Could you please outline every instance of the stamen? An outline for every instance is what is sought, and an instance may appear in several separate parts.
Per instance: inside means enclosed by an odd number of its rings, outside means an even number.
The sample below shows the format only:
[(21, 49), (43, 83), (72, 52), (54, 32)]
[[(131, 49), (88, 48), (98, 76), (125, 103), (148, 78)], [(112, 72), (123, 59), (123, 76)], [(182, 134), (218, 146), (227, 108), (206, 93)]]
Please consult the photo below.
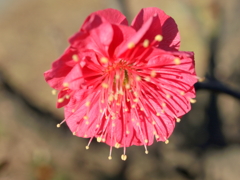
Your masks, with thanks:
[(90, 101), (87, 101), (85, 104), (85, 106), (89, 107), (90, 105)]
[(68, 87), (69, 85), (69, 83), (65, 82), (63, 83), (63, 87)]
[(126, 161), (127, 157), (127, 155), (123, 154), (122, 156), (121, 154), (121, 159), (124, 161)]
[(103, 82), (102, 85), (103, 88), (107, 89), (109, 87), (108, 84)]
[(170, 98), (172, 96), (170, 94), (166, 94), (166, 98)]
[(205, 81), (206, 78), (204, 77), (197, 77), (198, 81), (201, 82)]
[(165, 144), (169, 144), (169, 140), (167, 140), (166, 139)]
[(150, 75), (152, 76), (150, 77), (155, 77), (157, 73), (155, 72), (157, 71), (151, 71)]
[(57, 94), (57, 90), (54, 89), (50, 92), (52, 92), (52, 95), (56, 95)]
[(161, 35), (156, 35), (155, 37), (155, 41), (158, 41), (159, 42), (163, 40), (163, 36)]
[(143, 46), (143, 47), (147, 48), (149, 45), (149, 40), (147, 38), (145, 41), (144, 39)]
[(126, 89), (130, 89), (130, 85), (128, 84), (126, 84), (125, 87)]
[(117, 148), (120, 148), (120, 144), (116, 142), (115, 147), (115, 148), (119, 149)]
[(101, 137), (97, 137), (97, 142), (101, 142), (102, 138)]
[(80, 61), (79, 60), (78, 56), (75, 54), (72, 56), (72, 59), (76, 62)]
[(180, 59), (179, 58), (175, 58), (174, 61), (174, 62), (176, 65), (180, 65), (181, 63)]
[(135, 47), (135, 43), (131, 42), (129, 43), (128, 44), (128, 49), (131, 49)]
[(58, 127), (56, 128), (60, 128), (60, 126), (66, 121), (65, 118), (62, 122), (56, 125)]
[(61, 98), (57, 100), (59, 101), (57, 102), (62, 103), (64, 100), (64, 98)]
[(100, 59), (100, 62), (104, 64), (108, 63), (109, 60), (107, 59), (109, 58), (103, 57)]
[(191, 97), (190, 102), (192, 103), (196, 103), (196, 99), (192, 99)]
[(181, 90), (180, 95), (184, 96), (186, 94), (184, 93), (186, 92), (182, 91)]
[(141, 77), (140, 76), (136, 76), (136, 81), (141, 81)]
[(149, 82), (150, 81), (150, 77), (148, 76), (143, 79)]

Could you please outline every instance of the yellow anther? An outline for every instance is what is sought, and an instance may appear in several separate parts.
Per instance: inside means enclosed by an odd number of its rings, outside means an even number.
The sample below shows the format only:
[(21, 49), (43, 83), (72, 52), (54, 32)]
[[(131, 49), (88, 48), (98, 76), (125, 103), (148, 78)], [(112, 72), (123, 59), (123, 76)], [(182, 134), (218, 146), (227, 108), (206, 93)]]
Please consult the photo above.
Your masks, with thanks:
[(201, 82), (205, 81), (205, 77), (202, 77), (197, 79), (199, 80), (197, 81)]
[(169, 144), (169, 140), (167, 140), (166, 139), (165, 144)]
[(135, 121), (135, 119), (133, 118), (130, 120)]
[(146, 143), (148, 143), (148, 140), (146, 139), (143, 141)]
[(136, 105), (132, 105), (132, 108), (136, 108)]
[(124, 161), (126, 161), (127, 157), (127, 155), (123, 154), (122, 156), (121, 154), (121, 159)]
[(52, 92), (52, 95), (56, 95), (57, 94), (57, 90), (54, 89), (50, 92)]
[(135, 90), (133, 94), (137, 97), (138, 97), (138, 94)]
[(141, 81), (141, 77), (140, 76), (136, 76), (136, 81)]
[(57, 126), (56, 124), (57, 128), (60, 128), (61, 124), (57, 124)]
[(134, 102), (138, 102), (138, 99), (137, 98), (132, 101)]
[(87, 138), (87, 135), (85, 133), (84, 137)]
[(76, 134), (76, 132), (71, 133), (75, 136)]
[(185, 93), (186, 92), (182, 91), (181, 90), (180, 95), (184, 96), (182, 95), (185, 95)]
[(145, 41), (144, 39), (143, 46), (143, 47), (147, 48), (149, 45), (149, 40), (147, 38)]
[(145, 154), (148, 154), (149, 153), (146, 149), (145, 152)]
[(141, 107), (140, 110), (143, 111), (144, 111), (144, 108)]
[(101, 100), (101, 103), (104, 103), (104, 100)]
[(103, 57), (100, 59), (100, 62), (104, 64), (108, 63), (109, 60), (107, 59), (109, 58)]
[(115, 144), (115, 148), (120, 148), (120, 144), (116, 142)]
[(102, 87), (106, 89), (109, 87), (107, 83), (102, 83)]
[(140, 126), (140, 123), (138, 122), (135, 124), (138, 126)]
[(87, 120), (85, 124), (87, 124), (88, 126), (89, 122)]
[(103, 138), (102, 141), (103, 142), (107, 141)]
[(65, 82), (63, 83), (63, 87), (68, 87), (69, 85), (69, 83)]
[(191, 104), (192, 103), (196, 103), (196, 99), (190, 99)]
[(70, 98), (70, 95), (66, 95), (65, 98), (68, 99)]
[(75, 54), (72, 56), (72, 59), (76, 62), (80, 61), (79, 60), (78, 56)]
[(60, 98), (59, 100), (58, 98), (58, 103), (62, 103), (64, 100), (64, 98)]
[(155, 37), (155, 41), (158, 41), (159, 42), (163, 40), (163, 36), (161, 35), (156, 35)]
[(121, 95), (124, 95), (124, 93), (121, 89), (118, 93)]
[(157, 73), (155, 72), (157, 71), (151, 71), (150, 75), (152, 76), (150, 77), (155, 77)]
[(112, 123), (112, 127), (115, 127), (115, 123)]
[(110, 160), (112, 160), (112, 157), (110, 156), (107, 158)]
[(162, 105), (164, 107), (166, 107), (166, 103), (163, 102)]
[(116, 74), (115, 77), (116, 79), (120, 79), (120, 75), (118, 74)]
[(166, 98), (170, 98), (172, 96), (170, 94), (166, 94)]
[(143, 79), (149, 82), (150, 81), (150, 77), (148, 76)]
[(154, 121), (152, 121), (152, 124), (155, 125), (157, 123)]
[(126, 84), (125, 87), (126, 89), (130, 89), (130, 85), (128, 84)]
[(159, 135), (156, 134), (155, 137), (157, 140), (159, 137)]
[(104, 112), (102, 111), (104, 110), (100, 109), (100, 113)]
[(101, 142), (102, 138), (101, 137), (97, 137), (97, 142)]
[(158, 116), (160, 116), (160, 113), (158, 112), (155, 114)]
[(97, 124), (96, 127), (97, 128), (101, 127)]
[(126, 109), (125, 107), (124, 111), (128, 111), (127, 107)]
[(87, 120), (88, 118), (88, 116), (84, 116), (83, 119)]
[(162, 108), (161, 113), (163, 114), (165, 112)]
[(127, 45), (128, 49), (131, 49), (135, 47), (135, 43), (132, 42), (128, 43), (128, 47)]
[(130, 134), (130, 130), (129, 132), (127, 129), (126, 134)]
[(179, 58), (175, 58), (174, 61), (174, 62), (176, 65), (180, 65), (181, 63), (180, 59)]
[(88, 106), (86, 107), (90, 106), (90, 101), (87, 101), (85, 104), (85, 106)]
[(180, 118), (176, 118), (176, 122), (180, 123), (179, 122), (182, 120)]
[(87, 151), (89, 148), (89, 146), (84, 147), (86, 148)]
[(75, 111), (75, 109), (72, 109), (73, 114)]

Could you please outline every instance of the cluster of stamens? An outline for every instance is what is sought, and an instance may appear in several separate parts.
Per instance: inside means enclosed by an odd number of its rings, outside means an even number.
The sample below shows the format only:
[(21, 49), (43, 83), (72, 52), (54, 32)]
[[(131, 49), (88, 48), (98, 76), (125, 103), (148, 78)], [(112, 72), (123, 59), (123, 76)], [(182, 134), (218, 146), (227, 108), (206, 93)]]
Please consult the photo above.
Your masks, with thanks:
[[(164, 98), (162, 94), (153, 91), (150, 87), (147, 87), (147, 83), (160, 84), (156, 76), (162, 73), (152, 68), (145, 68), (143, 71), (137, 64), (137, 60), (133, 59), (120, 59), (112, 61), (106, 57), (99, 58), (99, 60), (103, 67), (101, 74), (101, 80), (97, 86), (100, 93), (99, 106), (99, 113), (100, 113), (96, 129), (95, 137), (97, 137), (97, 142), (106, 142), (106, 136), (109, 135), (106, 131), (107, 126), (111, 125), (112, 130), (110, 135), (111, 139), (111, 145), (108, 159), (112, 159), (112, 147), (118, 148), (123, 147), (123, 154), (121, 157), (122, 161), (127, 159), (126, 150), (126, 146), (123, 139), (123, 145), (117, 142), (113, 132), (116, 127), (116, 121), (118, 120), (122, 121), (125, 127), (123, 127), (125, 133), (123, 138), (126, 138), (131, 133), (128, 127), (128, 123), (131, 123), (135, 125), (140, 133), (141, 141), (145, 148), (145, 153), (148, 154), (147, 146), (149, 141), (142, 126), (138, 116), (138, 111), (142, 111), (152, 125), (153, 133), (157, 141), (162, 136), (158, 129), (158, 123), (151, 117), (156, 116), (160, 118), (162, 114), (166, 113), (168, 106), (168, 101), (164, 101), (164, 99), (169, 99), (173, 96), (166, 92)], [(158, 98), (159, 98), (161, 109), (154, 109), (154, 107), (149, 106), (150, 102), (146, 97), (143, 91), (144, 88)], [(92, 105), (91, 99), (86, 98), (84, 105), (86, 106), (86, 115), (81, 118), (85, 121), (85, 125), (88, 126), (90, 117), (88, 113)], [(152, 43), (147, 39), (142, 42), (141, 47), (147, 48), (162, 40), (162, 35), (157, 35)], [(58, 99), (58, 103), (61, 103), (72, 96), (68, 94), (64, 97)], [(180, 65), (182, 61), (177, 57), (173, 59), (173, 64)], [(127, 46), (129, 50), (134, 48), (138, 48), (135, 44), (130, 42)], [(74, 54), (71, 59), (78, 64), (79, 61), (78, 56)], [(62, 88), (66, 90), (71, 82), (64, 82)], [(173, 113), (170, 116), (174, 118), (176, 122), (182, 121)], [(105, 124), (101, 130), (100, 128), (102, 119), (105, 119)], [(181, 96), (185, 96), (185, 91), (180, 91), (178, 92)], [(125, 112), (130, 113), (130, 120), (125, 116)], [(195, 103), (196, 99), (189, 99), (190, 103)], [(87, 150), (93, 138), (92, 136), (86, 148)], [(76, 135), (80, 127), (73, 132), (73, 135)], [(165, 138), (165, 144), (169, 144), (169, 140)], [(59, 127), (66, 119), (56, 126)], [(56, 91), (52, 91), (53, 95), (57, 93)], [(75, 113), (75, 109), (73, 109), (71, 113)], [(155, 115), (151, 113), (155, 111)], [(163, 87), (163, 93), (164, 91), (164, 85)], [(88, 137), (86, 134), (84, 137)]]

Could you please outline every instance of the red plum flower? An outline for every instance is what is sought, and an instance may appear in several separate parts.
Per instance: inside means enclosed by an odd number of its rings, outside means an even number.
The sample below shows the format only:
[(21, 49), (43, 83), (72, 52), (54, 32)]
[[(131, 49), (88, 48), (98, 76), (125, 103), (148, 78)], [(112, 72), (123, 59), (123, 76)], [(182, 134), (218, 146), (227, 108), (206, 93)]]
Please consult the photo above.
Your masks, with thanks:
[(57, 108), (64, 107), (65, 118), (57, 127), (66, 122), (73, 134), (80, 137), (90, 138), (89, 144), (86, 147), (87, 150), (93, 138), (96, 137), (98, 142), (104, 142), (110, 146), (109, 160), (112, 158), (112, 147), (118, 148), (123, 147), (123, 152), (122, 159), (127, 160), (126, 148), (133, 145), (143, 145), (145, 148), (145, 153), (148, 153), (147, 147), (153, 143), (154, 139), (168, 143), (168, 138), (172, 133), (176, 122), (179, 122), (181, 117), (191, 109), (190, 102), (194, 103), (195, 92), (193, 84), (197, 82), (197, 78), (194, 67), (194, 56), (193, 52), (187, 52), (179, 51), (180, 41), (179, 32), (175, 21), (161, 10), (157, 8), (146, 8), (141, 10), (129, 26), (124, 15), (114, 9), (107, 9), (95, 12), (88, 16), (81, 28), (69, 41), (70, 45), (59, 59), (52, 64), (52, 68), (44, 73), (45, 78), (48, 84), (58, 92)]

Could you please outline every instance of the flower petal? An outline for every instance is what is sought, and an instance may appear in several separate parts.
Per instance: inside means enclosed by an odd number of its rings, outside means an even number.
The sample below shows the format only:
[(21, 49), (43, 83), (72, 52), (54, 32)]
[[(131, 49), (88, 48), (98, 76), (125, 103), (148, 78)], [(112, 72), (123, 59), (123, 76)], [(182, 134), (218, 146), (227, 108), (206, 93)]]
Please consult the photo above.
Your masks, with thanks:
[(100, 10), (95, 12), (90, 15), (90, 16), (95, 15), (97, 15), (102, 18), (107, 22), (112, 24), (116, 24), (120, 25), (120, 24), (124, 25), (128, 25), (128, 22), (125, 16), (119, 11), (115, 9), (109, 8), (108, 9)]
[(52, 67), (53, 68), (49, 70), (44, 73), (45, 80), (46, 80), (51, 87), (55, 89), (60, 90), (62, 89), (63, 82), (65, 78), (66, 75), (70, 72), (73, 67), (74, 63), (72, 56), (76, 53), (76, 50), (70, 47), (71, 48), (67, 48), (64, 53), (60, 58), (53, 62)]
[(166, 50), (178, 50), (180, 46), (180, 35), (176, 24), (173, 18), (165, 14), (165, 12), (155, 7), (151, 7), (153, 8), (143, 8), (139, 13), (134, 19), (132, 23), (132, 26), (137, 30), (139, 30), (147, 20), (155, 14), (156, 15), (157, 14), (159, 19), (161, 23), (161, 28), (163, 39), (159, 44), (159, 46), (158, 47), (163, 49)]
[(113, 37), (113, 29), (111, 24), (107, 23), (103, 23), (97, 27), (92, 29), (87, 33), (79, 32), (76, 34), (69, 40), (72, 46), (79, 50), (80, 52), (92, 50), (102, 55), (103, 56), (108, 57), (108, 50), (109, 46), (112, 41)]

